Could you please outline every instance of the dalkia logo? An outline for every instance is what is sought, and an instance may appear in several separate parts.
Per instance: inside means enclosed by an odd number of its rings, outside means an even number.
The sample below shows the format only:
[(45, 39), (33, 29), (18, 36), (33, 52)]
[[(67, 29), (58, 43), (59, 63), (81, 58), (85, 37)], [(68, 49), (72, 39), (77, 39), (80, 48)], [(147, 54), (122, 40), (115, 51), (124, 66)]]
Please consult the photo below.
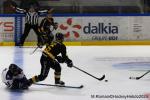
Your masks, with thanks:
[(112, 23), (104, 24), (106, 23), (98, 23), (97, 26), (93, 25), (90, 23), (89, 22), (87, 26), (84, 26), (83, 30), (85, 34), (118, 34), (118, 26), (114, 26), (110, 24)]
[(75, 38), (79, 38), (80, 34), (79, 36), (79, 33), (76, 31), (81, 29), (81, 25), (77, 24), (75, 24), (73, 23), (73, 19), (72, 18), (68, 18), (66, 22), (67, 24), (68, 25), (62, 24), (58, 27), (62, 30), (66, 31), (68, 31), (64, 34), (66, 38), (69, 38), (71, 33), (72, 34), (73, 34)]

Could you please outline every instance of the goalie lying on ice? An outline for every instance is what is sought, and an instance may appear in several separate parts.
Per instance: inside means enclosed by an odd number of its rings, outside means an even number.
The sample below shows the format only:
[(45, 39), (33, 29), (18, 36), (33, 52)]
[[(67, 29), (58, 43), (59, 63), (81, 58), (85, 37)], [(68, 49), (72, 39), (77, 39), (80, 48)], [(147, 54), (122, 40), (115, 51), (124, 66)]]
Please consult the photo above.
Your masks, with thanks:
[(5, 68), (2, 72), (2, 82), (5, 83), (6, 86), (10, 89), (28, 89), (27, 81), (28, 83), (28, 81), (25, 75), (24, 74), (22, 69), (20, 68), (15, 64), (11, 64), (10, 63), (9, 68)]

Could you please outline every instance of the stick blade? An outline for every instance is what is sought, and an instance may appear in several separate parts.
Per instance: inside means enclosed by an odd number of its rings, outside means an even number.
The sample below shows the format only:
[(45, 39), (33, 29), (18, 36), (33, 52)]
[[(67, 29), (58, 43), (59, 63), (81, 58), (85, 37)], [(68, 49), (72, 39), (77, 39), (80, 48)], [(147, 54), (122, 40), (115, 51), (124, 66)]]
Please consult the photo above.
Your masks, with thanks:
[(137, 77), (129, 77), (129, 79), (139, 80), (141, 78)]
[(136, 77), (136, 80), (138, 80), (142, 77)]
[(102, 77), (97, 80), (101, 80), (100, 81), (102, 80), (106, 77), (105, 76), (104, 74)]

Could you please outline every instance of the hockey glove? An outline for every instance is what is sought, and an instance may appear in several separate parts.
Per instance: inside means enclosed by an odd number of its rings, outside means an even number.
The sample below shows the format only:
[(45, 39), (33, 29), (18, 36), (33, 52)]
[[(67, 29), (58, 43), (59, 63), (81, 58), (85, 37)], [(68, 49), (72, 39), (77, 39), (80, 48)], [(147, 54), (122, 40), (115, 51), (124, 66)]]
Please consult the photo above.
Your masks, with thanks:
[(72, 60), (68, 59), (66, 62), (68, 67), (71, 67), (69, 68), (73, 67), (73, 63)]
[(57, 56), (56, 58), (59, 63), (64, 63), (65, 61), (61, 56)]

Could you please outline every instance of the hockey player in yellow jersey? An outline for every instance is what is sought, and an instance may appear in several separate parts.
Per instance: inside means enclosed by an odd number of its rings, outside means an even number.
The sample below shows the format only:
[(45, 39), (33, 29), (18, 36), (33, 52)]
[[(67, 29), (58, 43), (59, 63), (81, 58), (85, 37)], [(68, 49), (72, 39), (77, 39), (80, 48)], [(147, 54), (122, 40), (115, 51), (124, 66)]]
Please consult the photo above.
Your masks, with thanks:
[[(63, 85), (66, 83), (60, 80), (61, 76), (61, 68), (60, 63), (66, 63), (68, 67), (73, 67), (73, 64), (72, 59), (71, 61), (67, 55), (66, 47), (63, 43), (64, 39), (64, 35), (61, 33), (56, 33), (55, 37), (56, 41), (51, 42), (53, 43), (48, 43), (46, 44), (46, 48), (43, 50), (42, 55), (40, 60), (41, 66), (41, 72), (40, 74), (35, 76), (30, 79), (29, 80), (29, 85), (33, 84), (33, 83), (45, 80), (48, 75), (50, 68), (54, 69), (55, 70), (54, 74), (55, 84), (59, 85)], [(61, 56), (57, 56), (60, 54), (61, 54)]]

